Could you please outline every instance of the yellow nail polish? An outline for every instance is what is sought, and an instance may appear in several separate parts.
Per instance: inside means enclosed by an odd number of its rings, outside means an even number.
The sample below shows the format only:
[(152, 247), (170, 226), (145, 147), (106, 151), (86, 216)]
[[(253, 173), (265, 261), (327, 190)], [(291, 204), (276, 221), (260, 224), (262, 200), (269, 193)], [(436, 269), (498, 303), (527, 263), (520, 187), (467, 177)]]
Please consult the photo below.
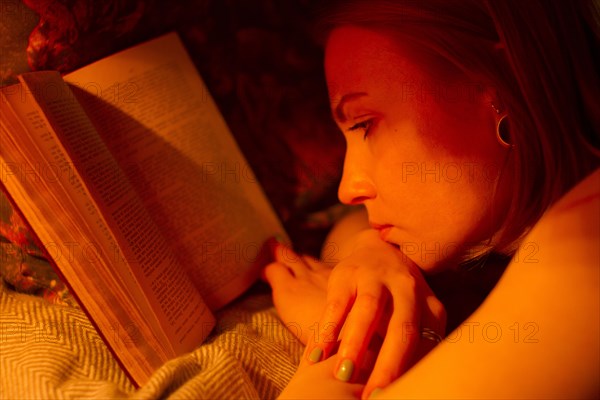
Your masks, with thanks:
[(322, 358), (323, 351), (321, 348), (317, 347), (315, 347), (311, 352), (308, 358), (309, 358), (310, 361), (314, 363), (321, 361), (321, 356)]
[(272, 237), (279, 243), (285, 245), (285, 240), (282, 234), (278, 233), (277, 233)]
[(382, 389), (378, 387), (374, 389), (373, 389), (370, 394), (368, 398), (369, 399), (374, 399), (380, 392), (381, 394)]
[(344, 359), (338, 369), (336, 376), (337, 378), (338, 379), (342, 381), (347, 382), (351, 379), (353, 373), (354, 367), (354, 366), (353, 362), (349, 359)]

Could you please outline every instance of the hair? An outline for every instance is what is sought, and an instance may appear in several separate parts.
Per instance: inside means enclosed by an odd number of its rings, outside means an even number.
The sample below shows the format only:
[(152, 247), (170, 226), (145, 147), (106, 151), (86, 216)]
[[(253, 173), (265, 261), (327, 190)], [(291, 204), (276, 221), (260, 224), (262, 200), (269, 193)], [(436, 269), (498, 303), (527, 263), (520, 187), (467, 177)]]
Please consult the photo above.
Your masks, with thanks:
[(510, 120), (511, 151), (507, 162), (512, 163), (514, 190), (508, 213), (491, 245), (470, 253), (472, 258), (493, 251), (509, 254), (515, 251), (523, 237), (550, 206), (599, 165), (600, 101), (599, 59), (600, 11), (596, 1), (554, 1), (532, 0), (525, 1), (435, 0), (365, 0), (341, 2), (324, 11), (319, 25), (321, 39), (335, 28), (350, 25), (384, 32), (403, 40), (408, 40), (444, 58), (468, 77), (480, 80), (482, 85), (493, 88), (501, 100)]

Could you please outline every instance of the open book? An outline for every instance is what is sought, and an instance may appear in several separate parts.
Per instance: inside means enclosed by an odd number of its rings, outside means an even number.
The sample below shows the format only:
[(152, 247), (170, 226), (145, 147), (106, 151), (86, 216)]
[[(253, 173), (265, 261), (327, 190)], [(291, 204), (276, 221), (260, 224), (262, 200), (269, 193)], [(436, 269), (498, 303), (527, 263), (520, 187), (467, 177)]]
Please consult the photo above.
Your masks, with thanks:
[(48, 71), (20, 75), (20, 84), (2, 88), (0, 103), (0, 172), (3, 189), (27, 222), (42, 247), (133, 381), (139, 386), (163, 363), (200, 345), (216, 323), (211, 311), (222, 307), (245, 291), (258, 277), (265, 240), (276, 233), (285, 236), (284, 230), (238, 147), (177, 35), (172, 33), (111, 56), (64, 76)]

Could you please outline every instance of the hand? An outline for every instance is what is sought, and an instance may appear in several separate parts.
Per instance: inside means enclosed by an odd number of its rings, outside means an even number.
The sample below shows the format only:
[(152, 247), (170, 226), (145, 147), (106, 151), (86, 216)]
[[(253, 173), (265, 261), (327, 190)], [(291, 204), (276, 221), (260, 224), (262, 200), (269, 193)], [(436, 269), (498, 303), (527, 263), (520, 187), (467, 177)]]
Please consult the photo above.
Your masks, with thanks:
[(271, 285), (273, 292), (273, 301), (281, 319), (289, 330), (305, 345), (315, 328), (325, 306), (328, 281), (332, 268), (326, 264), (306, 255), (298, 255), (289, 247), (281, 244), (273, 243), (273, 262), (265, 266), (262, 272), (262, 277)]
[(306, 362), (302, 362), (291, 380), (278, 398), (279, 400), (290, 399), (339, 399), (360, 398), (364, 385), (342, 382), (331, 375), (331, 370), (337, 361), (337, 357), (334, 356), (317, 364), (311, 365)]
[(326, 306), (318, 326), (318, 334), (310, 337), (305, 354), (306, 362), (313, 363), (330, 357), (340, 338), (337, 361), (333, 367), (334, 375), (343, 381), (356, 381), (370, 345), (377, 332), (384, 339), (367, 382), (362, 396), (366, 399), (374, 388), (384, 387), (397, 378), (436, 345), (435, 341), (420, 337), (423, 328), (431, 329), (439, 335), (444, 336), (446, 320), (445, 309), (426, 283), (418, 266), (394, 246), (381, 240), (377, 232), (370, 229), (359, 234), (353, 252), (334, 267), (329, 279)]

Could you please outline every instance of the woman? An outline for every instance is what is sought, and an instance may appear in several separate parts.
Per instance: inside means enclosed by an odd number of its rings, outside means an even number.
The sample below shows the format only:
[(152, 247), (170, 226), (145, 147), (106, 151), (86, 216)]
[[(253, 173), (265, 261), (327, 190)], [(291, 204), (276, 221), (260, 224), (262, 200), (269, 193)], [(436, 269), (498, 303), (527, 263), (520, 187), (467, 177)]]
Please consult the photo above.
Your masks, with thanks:
[[(282, 398), (363, 396), (423, 398), (597, 397), (599, 393), (599, 224), (600, 181), (598, 139), (600, 124), (598, 38), (600, 13), (596, 2), (439, 1), (360, 1), (345, 3), (328, 16), (325, 67), (333, 116), (348, 142), (344, 170), (338, 193), (341, 202), (366, 209), (350, 216), (331, 232), (327, 248), (336, 247), (338, 261), (332, 271), (328, 261), (295, 256), (286, 246), (277, 248), (277, 261), (265, 267), (265, 276), (273, 288), (274, 301), (284, 322), (301, 323), (300, 339), (307, 344), (304, 360)], [(482, 304), (462, 292), (464, 271), (470, 268), (481, 288), (503, 276)]]

